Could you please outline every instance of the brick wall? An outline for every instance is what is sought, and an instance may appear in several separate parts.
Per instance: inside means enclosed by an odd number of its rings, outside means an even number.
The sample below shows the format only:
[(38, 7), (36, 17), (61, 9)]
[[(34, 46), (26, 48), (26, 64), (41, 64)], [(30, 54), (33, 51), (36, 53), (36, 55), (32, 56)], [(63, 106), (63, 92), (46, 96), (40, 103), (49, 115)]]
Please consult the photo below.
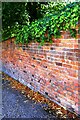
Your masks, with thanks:
[(62, 37), (59, 39), (54, 39), (54, 37), (52, 38), (54, 42), (52, 44), (48, 43), (45, 43), (45, 45), (40, 47), (38, 43), (30, 43), (28, 46), (24, 45), (18, 45), (18, 46), (14, 44), (14, 38), (10, 39), (6, 41), (2, 42), (2, 55), (1, 59), (2, 63), (2, 70), (9, 75), (15, 79), (18, 80), (25, 85), (26, 85), (32, 89), (39, 92), (58, 104), (64, 107), (65, 108), (72, 110), (70, 111), (74, 111), (78, 114), (80, 114), (80, 109), (79, 111), (80, 105), (79, 107), (80, 96), (79, 98), (80, 86), (79, 77), (78, 73), (80, 69), (80, 63), (79, 61), (80, 51), (79, 47), (80, 39), (79, 35), (77, 35), (77, 38), (71, 38), (68, 32), (62, 32)]

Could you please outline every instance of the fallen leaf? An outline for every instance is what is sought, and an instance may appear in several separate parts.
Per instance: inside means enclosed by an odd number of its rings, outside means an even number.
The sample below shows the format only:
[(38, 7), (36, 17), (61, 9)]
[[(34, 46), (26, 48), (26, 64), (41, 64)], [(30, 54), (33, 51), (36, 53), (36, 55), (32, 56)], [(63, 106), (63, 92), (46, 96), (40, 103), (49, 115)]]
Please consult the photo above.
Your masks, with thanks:
[[(68, 118), (72, 118), (70, 119), (75, 118), (73, 119), (77, 120), (79, 119), (75, 119), (78, 117), (76, 115), (69, 112), (55, 103), (46, 98), (44, 98), (46, 97), (42, 95), (38, 92), (35, 92), (26, 86), (25, 86), (19, 82), (10, 77), (2, 72), (2, 80), (9, 80), (10, 82), (11, 87), (15, 89), (20, 91), (24, 96), (29, 98), (30, 99), (34, 100), (35, 101), (34, 105), (35, 104), (38, 102), (47, 104), (47, 107), (43, 107), (42, 105), (42, 108), (51, 114), (54, 114), (60, 118), (65, 118), (63, 119)], [(26, 100), (23, 102), (25, 103), (28, 101)]]
[(24, 103), (27, 103), (28, 101), (29, 100), (25, 100)]

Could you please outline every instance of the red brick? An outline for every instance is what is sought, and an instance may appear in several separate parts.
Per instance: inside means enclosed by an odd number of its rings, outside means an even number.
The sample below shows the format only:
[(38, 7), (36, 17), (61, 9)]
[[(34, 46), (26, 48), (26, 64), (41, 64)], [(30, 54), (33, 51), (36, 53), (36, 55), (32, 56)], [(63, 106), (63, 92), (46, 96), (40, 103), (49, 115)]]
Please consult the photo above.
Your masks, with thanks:
[[(23, 80), (24, 79), (25, 82), (30, 84), (30, 82), (35, 89), (37, 88), (37, 86), (41, 89), (38, 91), (42, 94), (46, 94), (44, 93), (47, 92), (49, 97), (58, 101), (59, 96), (61, 100), (61, 104), (63, 103), (63, 106), (65, 106), (68, 104), (76, 103), (78, 104), (77, 98), (80, 89), (78, 81), (78, 71), (80, 64), (78, 60), (80, 50), (78, 48), (78, 40), (70, 37), (69, 32), (64, 32), (62, 36), (65, 39), (59, 38), (61, 39), (55, 39), (52, 35), (53, 43), (51, 44), (47, 43), (39, 49), (38, 48), (39, 43), (29, 43), (28, 47), (25, 46), (25, 50), (26, 51), (22, 50), (21, 44), (19, 44), (20, 48), (16, 47), (16, 45), (14, 45), (14, 37), (12, 40), (8, 40), (2, 43), (3, 45), (2, 51), (2, 55), (1, 59), (3, 63), (3, 66), (8, 70), (12, 71), (12, 74), (8, 73), (13, 76), (13, 71), (16, 71), (16, 75), (15, 76), (16, 78), (20, 78), (20, 82), (21, 80), (21, 76)], [(66, 100), (67, 102), (62, 102)], [(76, 106), (75, 110), (75, 112), (77, 108)], [(57, 98), (55, 97), (56, 95), (57, 97)], [(51, 60), (52, 59), (54, 60)]]

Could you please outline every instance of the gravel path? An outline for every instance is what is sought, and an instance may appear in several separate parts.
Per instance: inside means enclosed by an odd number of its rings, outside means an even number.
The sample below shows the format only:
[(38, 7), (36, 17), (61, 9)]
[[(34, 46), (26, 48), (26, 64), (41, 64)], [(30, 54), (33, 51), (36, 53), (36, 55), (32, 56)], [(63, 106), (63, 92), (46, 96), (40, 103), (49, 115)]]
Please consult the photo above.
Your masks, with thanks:
[(52, 118), (50, 119), (55, 120), (56, 117), (50, 114), (44, 110), (41, 103), (35, 103), (35, 101), (31, 100), (30, 99), (26, 97), (18, 91), (14, 90), (16, 89), (11, 88), (10, 84), (9, 86), (9, 81), (6, 80), (2, 81), (2, 105), (3, 103), (2, 113), (4, 118), (35, 118), (32, 120), (36, 120), (37, 117), (38, 119), (39, 120), (39, 118), (47, 118), (45, 119)]

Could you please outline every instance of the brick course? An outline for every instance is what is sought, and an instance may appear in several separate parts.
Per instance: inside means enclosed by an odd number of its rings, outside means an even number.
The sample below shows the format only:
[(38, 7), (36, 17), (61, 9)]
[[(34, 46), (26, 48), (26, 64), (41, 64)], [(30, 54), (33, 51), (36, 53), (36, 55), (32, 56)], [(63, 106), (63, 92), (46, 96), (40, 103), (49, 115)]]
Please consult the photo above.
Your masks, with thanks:
[(30, 43), (28, 46), (24, 45), (15, 45), (14, 42), (15, 38), (10, 39), (6, 41), (2, 42), (2, 55), (1, 59), (2, 63), (2, 70), (9, 75), (35, 91), (39, 91), (39, 92), (58, 104), (66, 108), (76, 112), (78, 114), (80, 114), (79, 105), (79, 99), (80, 88), (79, 77), (80, 61), (79, 63), (80, 50), (79, 48), (80, 38), (74, 38), (70, 37), (69, 33), (67, 34), (65, 33), (64, 35), (62, 32), (62, 38), (56, 39), (53, 38), (53, 41), (55, 41), (51, 44), (49, 43), (45, 43), (45, 45), (39, 47), (39, 44), (37, 43)]

